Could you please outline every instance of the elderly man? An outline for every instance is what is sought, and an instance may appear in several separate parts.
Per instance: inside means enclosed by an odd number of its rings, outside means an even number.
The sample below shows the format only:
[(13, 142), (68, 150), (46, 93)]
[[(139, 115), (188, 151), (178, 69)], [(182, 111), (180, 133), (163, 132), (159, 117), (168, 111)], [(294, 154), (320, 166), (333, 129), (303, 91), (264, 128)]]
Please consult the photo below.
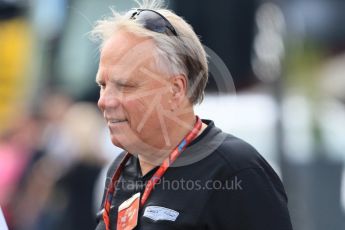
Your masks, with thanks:
[(239, 139), (223, 132), (210, 120), (202, 120), (194, 114), (193, 105), (201, 102), (208, 76), (208, 67), (205, 51), (193, 29), (183, 19), (167, 9), (162, 9), (159, 1), (146, 1), (137, 8), (123, 14), (115, 12), (113, 17), (98, 22), (92, 34), (102, 40), (99, 68), (96, 80), (100, 87), (100, 96), (98, 104), (107, 122), (113, 144), (126, 150), (113, 163), (108, 172), (102, 204), (98, 218), (97, 229), (189, 229), (284, 230), (292, 229), (287, 207), (287, 199), (283, 186), (278, 177), (269, 165), (250, 145)]

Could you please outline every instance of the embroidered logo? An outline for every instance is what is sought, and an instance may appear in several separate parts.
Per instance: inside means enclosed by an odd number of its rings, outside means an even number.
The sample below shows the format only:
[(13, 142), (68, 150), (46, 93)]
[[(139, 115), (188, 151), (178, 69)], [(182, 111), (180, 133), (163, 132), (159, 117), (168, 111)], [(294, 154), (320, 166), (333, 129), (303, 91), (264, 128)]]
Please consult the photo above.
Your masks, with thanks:
[(179, 214), (177, 211), (170, 209), (158, 206), (149, 206), (145, 209), (143, 217), (144, 216), (151, 219), (155, 221), (162, 220), (175, 221)]

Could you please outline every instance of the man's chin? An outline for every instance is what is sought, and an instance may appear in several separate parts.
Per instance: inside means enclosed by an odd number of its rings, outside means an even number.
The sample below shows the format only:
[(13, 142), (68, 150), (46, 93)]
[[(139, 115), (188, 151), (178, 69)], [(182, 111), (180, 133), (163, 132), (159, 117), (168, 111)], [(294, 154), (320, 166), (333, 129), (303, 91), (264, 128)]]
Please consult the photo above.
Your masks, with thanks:
[(124, 149), (124, 146), (123, 145), (117, 138), (111, 137), (111, 140), (112, 144), (120, 148)]
[(129, 152), (134, 151), (135, 147), (138, 144), (133, 140), (136, 140), (136, 138), (131, 138), (126, 135), (111, 134), (111, 141), (113, 144), (114, 145), (125, 150)]

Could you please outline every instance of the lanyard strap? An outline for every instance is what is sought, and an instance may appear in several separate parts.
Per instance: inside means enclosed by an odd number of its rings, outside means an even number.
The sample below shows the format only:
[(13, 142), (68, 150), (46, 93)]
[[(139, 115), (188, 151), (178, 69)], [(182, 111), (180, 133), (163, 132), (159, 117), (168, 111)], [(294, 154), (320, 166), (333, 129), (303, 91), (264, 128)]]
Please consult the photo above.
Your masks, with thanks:
[(127, 152), (116, 171), (112, 178), (106, 193), (104, 209), (103, 215), (103, 219), (106, 226), (106, 230), (110, 230), (110, 209), (112, 201), (113, 196), (115, 191), (115, 188), (117, 184), (125, 165), (131, 156), (128, 152)]
[[(147, 200), (153, 189), (155, 185), (162, 177), (169, 167), (186, 148), (197, 135), (201, 128), (202, 124), (200, 119), (197, 115), (196, 118), (197, 120), (193, 128), (182, 140), (174, 149), (164, 161), (155, 173), (148, 182), (146, 186), (140, 202), (141, 206), (143, 206)], [(127, 152), (113, 176), (106, 194), (104, 207), (103, 218), (106, 228), (106, 230), (110, 230), (110, 209), (116, 186), (127, 161), (131, 158), (131, 154)]]

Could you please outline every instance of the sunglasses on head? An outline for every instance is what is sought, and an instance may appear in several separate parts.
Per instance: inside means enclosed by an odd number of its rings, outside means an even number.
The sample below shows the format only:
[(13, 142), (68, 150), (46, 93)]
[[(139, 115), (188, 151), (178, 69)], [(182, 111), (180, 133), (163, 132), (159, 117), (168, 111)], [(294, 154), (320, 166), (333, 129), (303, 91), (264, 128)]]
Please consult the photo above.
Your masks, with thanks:
[(139, 22), (148, 30), (169, 35), (178, 36), (178, 35), (175, 29), (172, 25), (164, 16), (157, 12), (153, 10), (147, 9), (136, 9), (128, 12), (129, 15), (130, 13), (130, 17), (129, 19), (138, 21)]

